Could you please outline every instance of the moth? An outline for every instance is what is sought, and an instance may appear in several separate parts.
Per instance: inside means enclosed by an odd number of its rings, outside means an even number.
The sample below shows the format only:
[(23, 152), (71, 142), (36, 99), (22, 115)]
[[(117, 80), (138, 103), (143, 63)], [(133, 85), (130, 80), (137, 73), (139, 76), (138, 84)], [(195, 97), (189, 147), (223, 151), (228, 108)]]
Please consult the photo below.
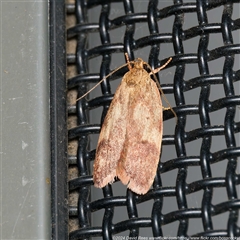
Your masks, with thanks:
[(159, 90), (155, 82), (151, 79), (150, 75), (154, 74), (166, 66), (171, 60), (170, 58), (164, 65), (157, 69), (153, 70), (149, 73), (144, 69), (144, 65), (151, 69), (149, 65), (140, 58), (130, 62), (127, 54), (125, 54), (129, 71), (124, 76), (121, 83), (117, 89), (102, 126), (98, 142), (93, 170), (93, 176), (94, 186), (98, 188), (102, 188), (108, 184), (114, 182), (115, 177), (119, 178), (121, 182), (134, 192), (138, 194), (145, 194), (150, 188), (154, 180), (159, 161), (161, 148), (163, 129), (163, 108)]

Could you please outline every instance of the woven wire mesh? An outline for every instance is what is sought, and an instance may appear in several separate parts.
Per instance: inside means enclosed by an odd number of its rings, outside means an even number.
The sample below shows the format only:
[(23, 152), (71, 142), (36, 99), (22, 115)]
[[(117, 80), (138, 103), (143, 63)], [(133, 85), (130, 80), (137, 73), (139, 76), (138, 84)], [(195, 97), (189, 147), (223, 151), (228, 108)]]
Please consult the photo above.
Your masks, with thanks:
[[(115, 235), (132, 237), (143, 236), (147, 229), (146, 237), (171, 236), (187, 237), (192, 236), (226, 236), (233, 237), (240, 236), (238, 219), (240, 203), (238, 192), (240, 181), (237, 160), (240, 155), (239, 140), (240, 125), (239, 120), (239, 81), (240, 77), (239, 62), (240, 45), (239, 40), (239, 1), (173, 1), (163, 2), (154, 0), (146, 1), (116, 1), (76, 0), (74, 4), (67, 4), (68, 18), (73, 17), (67, 32), (69, 49), (68, 59), (69, 118), (69, 239), (87, 239), (91, 237), (110, 239)], [(113, 62), (117, 57), (123, 64), (125, 51), (132, 61), (136, 56), (143, 58), (154, 68), (158, 67), (166, 61), (168, 57), (172, 57), (171, 63), (158, 75), (162, 89), (177, 115), (177, 124), (171, 111), (164, 111), (164, 127), (170, 122), (171, 133), (164, 133), (161, 159), (152, 189), (145, 195), (137, 195), (125, 188), (125, 194), (119, 193), (118, 182), (99, 190), (93, 188), (92, 172), (91, 168), (96, 151), (89, 148), (89, 139), (100, 131), (100, 127), (114, 94), (111, 88), (116, 79), (123, 76), (128, 69), (124, 68), (101, 83), (101, 93), (96, 97), (86, 97), (75, 103), (75, 99), (83, 95), (87, 91), (89, 82), (95, 84), (118, 66)], [(101, 116), (98, 120), (89, 118), (93, 109), (101, 109)], [(127, 212), (125, 219), (117, 220), (118, 209)], [(92, 38), (99, 38), (100, 44), (93, 47)], [(101, 197), (93, 199), (93, 191), (99, 191)], [(100, 222), (95, 226), (94, 221), (97, 216), (101, 216)], [(94, 64), (99, 71), (90, 72)], [(142, 214), (142, 205), (148, 209)], [(145, 28), (147, 33), (143, 35), (141, 28)], [(165, 207), (169, 202), (171, 206)], [(143, 54), (143, 48), (147, 53)], [(187, 73), (191, 69), (191, 74)]]

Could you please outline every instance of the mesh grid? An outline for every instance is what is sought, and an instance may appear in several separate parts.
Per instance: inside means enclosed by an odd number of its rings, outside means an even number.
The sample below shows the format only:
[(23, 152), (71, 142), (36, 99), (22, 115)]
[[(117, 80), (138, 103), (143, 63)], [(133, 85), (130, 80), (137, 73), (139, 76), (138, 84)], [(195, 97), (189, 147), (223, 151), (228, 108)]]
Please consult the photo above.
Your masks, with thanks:
[[(67, 9), (70, 25), (67, 32), (69, 53), (67, 59), (68, 63), (69, 133), (69, 199), (70, 239), (86, 239), (92, 237), (99, 237), (110, 240), (115, 233), (122, 237), (126, 233), (131, 237), (142, 236), (142, 229), (151, 228), (151, 236), (178, 236), (182, 237), (197, 236), (226, 236), (233, 237), (240, 236), (238, 214), (240, 203), (238, 197), (239, 179), (237, 161), (240, 154), (239, 141), (240, 124), (238, 120), (240, 99), (238, 81), (240, 76), (238, 55), (240, 51), (239, 38), (235, 40), (236, 32), (239, 36), (239, 27), (240, 19), (233, 19), (233, 9), (240, 9), (239, 1), (173, 1), (163, 8), (160, 1), (145, 1), (145, 8), (139, 8), (138, 1), (116, 1), (76, 0), (75, 4), (67, 3)], [(91, 196), (93, 182), (91, 167), (95, 154), (95, 150), (89, 150), (89, 137), (100, 132), (100, 126), (115, 92), (111, 90), (111, 85), (128, 70), (125, 68), (114, 74), (101, 84), (101, 94), (95, 98), (83, 98), (75, 104), (75, 99), (86, 92), (88, 83), (96, 83), (113, 70), (112, 63), (115, 56), (121, 54), (122, 58), (126, 51), (132, 61), (137, 53), (154, 68), (160, 67), (170, 55), (173, 59), (165, 70), (169, 81), (160, 85), (167, 97), (174, 99), (171, 103), (178, 117), (176, 125), (172, 111), (164, 111), (164, 125), (171, 121), (172, 134), (164, 134), (162, 156), (152, 189), (145, 195), (139, 196), (127, 190), (125, 195), (119, 194), (115, 183), (102, 189), (103, 193), (101, 198), (92, 201)], [(102, 107), (101, 120), (96, 124), (88, 120), (91, 110)], [(118, 207), (126, 208), (127, 217), (118, 222), (115, 218)], [(139, 211), (139, 206), (145, 202), (151, 210), (144, 217)], [(161, 52), (167, 44), (172, 47), (172, 54), (162, 56)], [(159, 26), (163, 21), (171, 26), (168, 31), (160, 32)], [(191, 27), (191, 22), (187, 21), (189, 14), (197, 19), (197, 25)], [(95, 59), (99, 66), (98, 72), (91, 72), (91, 65)], [(221, 45), (210, 42), (213, 35), (220, 36)], [(99, 38), (101, 43), (97, 46), (91, 46), (91, 40), (94, 36)], [(96, 214), (102, 214), (102, 221), (97, 225), (93, 224)], [(136, 29), (140, 26), (146, 28), (149, 34), (143, 35)], [(164, 208), (164, 204), (172, 199), (176, 202), (168, 209)], [(191, 77), (187, 77), (187, 70), (193, 66), (196, 70)], [(175, 152), (175, 157), (164, 159), (165, 152)], [(212, 12), (218, 16), (219, 22), (210, 22)], [(197, 198), (195, 207), (188, 202), (190, 197)], [(93, 9), (98, 22), (91, 21), (90, 16)], [(174, 184), (166, 183), (163, 176), (167, 174)], [(149, 55), (142, 57), (140, 51), (146, 47)], [(123, 8), (124, 14), (114, 17), (112, 13), (118, 14), (119, 7)], [(221, 66), (219, 71), (213, 72), (214, 63)], [(196, 48), (191, 47), (191, 39), (197, 40)], [(174, 233), (163, 227), (168, 225), (175, 229)], [(216, 217), (224, 220), (221, 226), (217, 224)], [(223, 142), (224, 147), (216, 150), (219, 142)], [(196, 221), (197, 227), (191, 228), (191, 221)], [(118, 30), (117, 40), (111, 41)], [(190, 144), (198, 141), (198, 148)], [(219, 191), (219, 197), (216, 201), (215, 194)]]

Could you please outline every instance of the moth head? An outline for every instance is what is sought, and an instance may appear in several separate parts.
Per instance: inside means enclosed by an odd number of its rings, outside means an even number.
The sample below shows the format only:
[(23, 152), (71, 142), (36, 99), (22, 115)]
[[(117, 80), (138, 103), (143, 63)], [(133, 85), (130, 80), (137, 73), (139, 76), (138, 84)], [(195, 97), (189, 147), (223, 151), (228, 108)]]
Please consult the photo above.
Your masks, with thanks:
[(141, 58), (137, 58), (134, 62), (134, 68), (141, 69), (143, 69), (144, 62)]

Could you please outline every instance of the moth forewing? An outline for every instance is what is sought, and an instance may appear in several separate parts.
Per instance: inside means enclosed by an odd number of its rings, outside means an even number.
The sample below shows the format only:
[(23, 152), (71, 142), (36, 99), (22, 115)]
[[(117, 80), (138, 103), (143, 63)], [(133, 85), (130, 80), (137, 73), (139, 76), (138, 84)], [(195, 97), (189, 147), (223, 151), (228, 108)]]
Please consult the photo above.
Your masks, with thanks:
[(102, 127), (99, 138), (94, 166), (93, 177), (95, 187), (101, 188), (114, 181), (114, 178), (117, 177), (133, 191), (138, 194), (145, 194), (150, 188), (154, 180), (159, 160), (162, 138), (163, 127), (162, 110), (162, 104), (158, 87), (154, 81), (150, 78), (150, 74), (143, 68), (144, 62), (142, 59), (137, 59), (131, 68), (128, 62), (129, 70), (124, 76), (122, 81), (115, 94), (104, 121)]

